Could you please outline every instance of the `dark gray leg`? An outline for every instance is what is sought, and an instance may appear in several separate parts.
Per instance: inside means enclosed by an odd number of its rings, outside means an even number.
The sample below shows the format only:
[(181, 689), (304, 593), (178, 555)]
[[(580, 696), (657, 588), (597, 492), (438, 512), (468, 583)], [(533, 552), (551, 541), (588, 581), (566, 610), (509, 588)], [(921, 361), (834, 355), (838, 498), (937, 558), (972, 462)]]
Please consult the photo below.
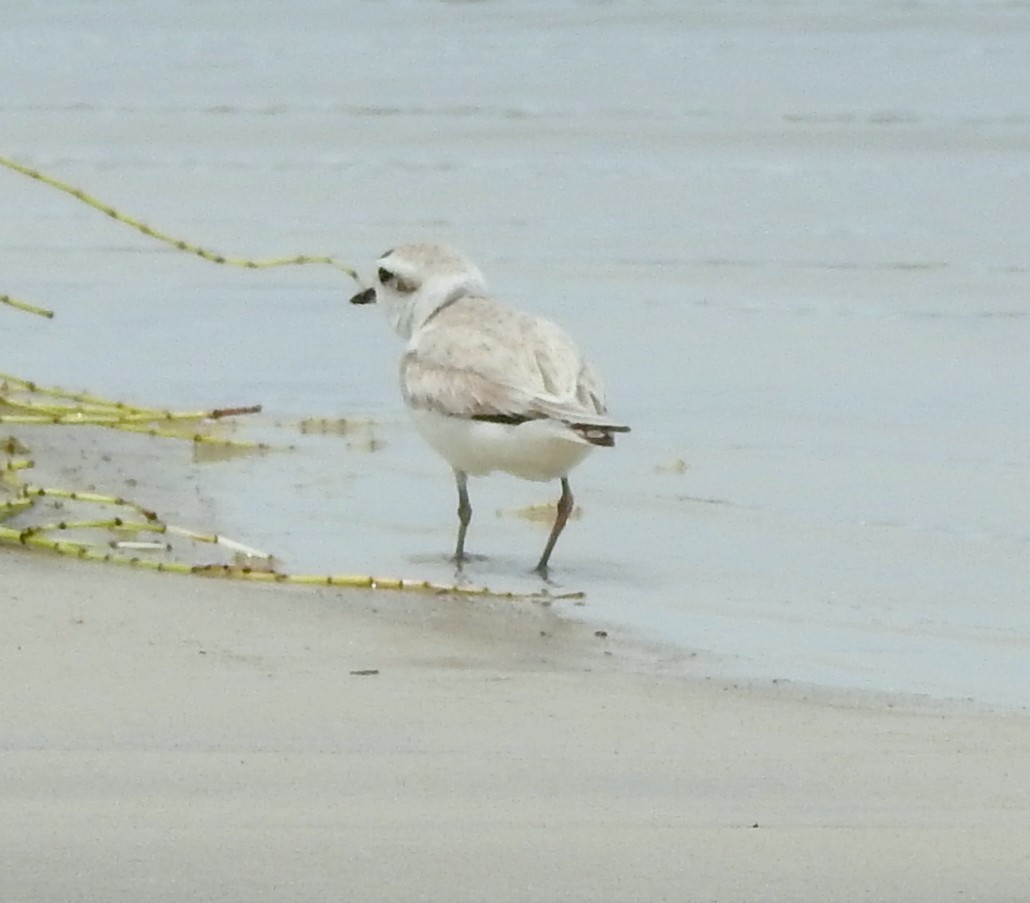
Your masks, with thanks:
[(549, 558), (573, 508), (574, 500), (570, 487), (568, 479), (564, 476), (561, 480), (562, 493), (557, 505), (557, 512), (555, 522), (550, 535), (539, 562), (535, 569), (540, 575), (546, 579), (548, 574), (548, 564)]
[(471, 519), (472, 512), (467, 491), (467, 477), (465, 473), (455, 470), (455, 476), (459, 499), (458, 513), (459, 521), (459, 528), (454, 559), (459, 571), (465, 559), (464, 550), (465, 537), (468, 525)]

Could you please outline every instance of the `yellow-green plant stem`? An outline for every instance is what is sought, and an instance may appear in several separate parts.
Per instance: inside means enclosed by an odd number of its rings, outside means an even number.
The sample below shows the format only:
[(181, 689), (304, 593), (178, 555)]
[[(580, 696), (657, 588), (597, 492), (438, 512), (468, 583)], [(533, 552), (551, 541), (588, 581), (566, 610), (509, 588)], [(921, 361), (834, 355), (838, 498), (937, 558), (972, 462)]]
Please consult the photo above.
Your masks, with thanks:
[(32, 394), (68, 399), (89, 406), (95, 406), (99, 408), (111, 408), (136, 412), (160, 412), (160, 409), (134, 405), (126, 402), (108, 399), (86, 392), (70, 390), (59, 387), (42, 385), (36, 382), (23, 379), (10, 374), (0, 373), (0, 385), (6, 384), (23, 390)]
[(252, 269), (259, 269), (288, 266), (317, 264), (328, 265), (345, 273), (360, 284), (361, 280), (353, 269), (330, 256), (297, 255), (289, 257), (255, 260), (227, 255), (209, 250), (151, 227), (138, 219), (122, 212), (98, 199), (81, 189), (4, 156), (0, 156), (0, 164), (12, 170), (69, 195), (111, 218), (126, 225), (147, 236), (181, 251), (192, 254), (213, 263)]
[[(191, 441), (196, 444), (225, 447), (244, 450), (270, 450), (267, 444), (232, 439), (195, 432), (184, 434), (181, 429), (163, 429), (155, 423), (188, 424), (195, 422), (220, 420), (230, 417), (261, 412), (261, 405), (216, 408), (203, 411), (174, 412), (170, 410), (138, 406), (124, 402), (105, 399), (92, 394), (43, 385), (8, 374), (0, 374), (0, 411), (7, 410), (21, 413), (0, 413), (0, 424), (19, 425), (92, 425), (168, 438)], [(59, 400), (55, 403), (11, 397), (12, 390), (34, 396)]]
[[(11, 495), (0, 503), (0, 521), (33, 508), (38, 499), (45, 498), (128, 509), (144, 519), (140, 521), (115, 517), (59, 521), (20, 528), (0, 526), (0, 544), (19, 545), (85, 560), (166, 572), (220, 578), (313, 586), (333, 586), (439, 594), (509, 598), (581, 598), (581, 594), (554, 595), (495, 592), (485, 587), (439, 584), (428, 581), (355, 574), (306, 575), (281, 573), (270, 566), (271, 556), (217, 534), (205, 533), (163, 523), (155, 512), (123, 497), (23, 484), (16, 473), (32, 465), (27, 459), (14, 458), (9, 450), (6, 465), (0, 468), (0, 483)], [(260, 449), (268, 447), (196, 434), (189, 436), (154, 425), (165, 422), (185, 424), (259, 411), (258, 407), (180, 413), (110, 401), (90, 394), (49, 387), (0, 373), (0, 407), (21, 412), (0, 415), (0, 424), (28, 424), (95, 425), (207, 443)], [(152, 239), (216, 264), (252, 269), (319, 264), (333, 267), (362, 284), (355, 270), (329, 255), (301, 255), (257, 260), (218, 253), (155, 228), (119, 210), (83, 190), (2, 155), (0, 165), (60, 191)], [(112, 534), (145, 532), (176, 535), (192, 541), (215, 544), (257, 564), (191, 564), (115, 553), (88, 542), (54, 538), (47, 534), (72, 530), (104, 530)], [(2, 293), (0, 303), (44, 317), (53, 317), (52, 311)], [(71, 403), (49, 404), (9, 398), (11, 387), (29, 394)], [(169, 551), (168, 545), (159, 543), (136, 543), (150, 551)]]
[(85, 529), (102, 529), (135, 533), (147, 531), (154, 532), (165, 532), (165, 525), (155, 522), (135, 522), (125, 521), (120, 518), (107, 518), (103, 519), (72, 521), (61, 521), (48, 524), (40, 524), (24, 528), (21, 532), (22, 539), (35, 535), (41, 535), (49, 533)]
[[(4, 504), (9, 508), (28, 508), (35, 499), (46, 498), (128, 509), (143, 517), (142, 521), (128, 520), (118, 517), (61, 521), (20, 528), (0, 526), (0, 544), (20, 545), (85, 560), (115, 564), (156, 571), (259, 582), (317, 586), (332, 586), (469, 596), (508, 598), (542, 598), (541, 594), (526, 594), (493, 591), (486, 587), (440, 584), (429, 581), (358, 574), (331, 574), (321, 575), (287, 574), (269, 567), (272, 556), (218, 534), (203, 532), (164, 523), (154, 511), (123, 497), (22, 483), (18, 498)], [(218, 564), (198, 565), (115, 553), (93, 543), (52, 538), (47, 534), (75, 529), (102, 529), (111, 532), (147, 532), (180, 536), (192, 541), (218, 545), (257, 564)], [(168, 547), (146, 544), (149, 551), (168, 551)], [(549, 598), (580, 598), (582, 594), (568, 594)]]
[(54, 311), (40, 307), (5, 294), (0, 294), (0, 303), (35, 315), (50, 319), (54, 318)]
[(149, 522), (161, 522), (157, 514), (152, 510), (122, 497), (92, 492), (84, 492), (51, 487), (44, 487), (26, 483), (22, 488), (22, 494), (28, 498), (48, 498), (75, 501), (86, 503), (128, 508), (140, 514)]
[(498, 592), (483, 586), (451, 585), (419, 580), (352, 574), (309, 575), (284, 573), (279, 571), (225, 564), (195, 565), (106, 552), (87, 543), (57, 540), (29, 531), (20, 531), (0, 526), (0, 543), (17, 544), (83, 560), (176, 574), (267, 583), (399, 591), (438, 595), (453, 595), (513, 599), (541, 599), (556, 600), (579, 599), (584, 596), (580, 592), (554, 596), (539, 593), (525, 594), (510, 592)]

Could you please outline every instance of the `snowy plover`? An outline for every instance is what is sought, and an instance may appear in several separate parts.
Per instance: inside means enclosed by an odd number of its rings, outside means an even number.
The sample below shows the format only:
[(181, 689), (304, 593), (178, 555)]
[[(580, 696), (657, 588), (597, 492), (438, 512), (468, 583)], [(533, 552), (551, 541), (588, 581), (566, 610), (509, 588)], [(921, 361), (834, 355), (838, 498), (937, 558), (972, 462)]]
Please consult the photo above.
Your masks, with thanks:
[(546, 578), (550, 555), (574, 505), (567, 474), (596, 446), (614, 446), (614, 433), (630, 429), (607, 418), (600, 382), (570, 338), (554, 323), (506, 308), (488, 293), (481, 271), (460, 253), (435, 244), (414, 244), (394, 248), (378, 259), (376, 284), (351, 298), (354, 304), (380, 303), (395, 330), (407, 343), (400, 367), (402, 393), (422, 437), (453, 466), (459, 497), (459, 523), (455, 559), (460, 570), (465, 557), (464, 544), (471, 513), (466, 478), (500, 470), (534, 482), (560, 479), (562, 491), (553, 528), (535, 570)]

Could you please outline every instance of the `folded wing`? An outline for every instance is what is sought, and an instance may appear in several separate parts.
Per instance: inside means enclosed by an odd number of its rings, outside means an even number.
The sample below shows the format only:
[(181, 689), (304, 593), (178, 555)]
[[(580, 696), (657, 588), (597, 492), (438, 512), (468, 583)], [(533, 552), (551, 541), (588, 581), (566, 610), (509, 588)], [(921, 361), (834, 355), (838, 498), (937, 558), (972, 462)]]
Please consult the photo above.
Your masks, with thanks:
[(408, 404), (454, 416), (515, 422), (547, 418), (578, 427), (595, 427), (612, 432), (629, 430), (607, 418), (601, 383), (568, 336), (553, 323), (509, 310), (491, 299), (464, 297), (441, 309), (412, 339), (401, 362), (401, 385)]

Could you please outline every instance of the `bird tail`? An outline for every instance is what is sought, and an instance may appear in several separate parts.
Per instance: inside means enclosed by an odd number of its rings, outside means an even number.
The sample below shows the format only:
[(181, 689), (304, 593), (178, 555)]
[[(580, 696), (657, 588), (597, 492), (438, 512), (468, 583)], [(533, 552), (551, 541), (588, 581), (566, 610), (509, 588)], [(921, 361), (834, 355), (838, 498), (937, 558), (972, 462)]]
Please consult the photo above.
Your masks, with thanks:
[(607, 424), (603, 425), (568, 423), (570, 429), (591, 445), (602, 447), (613, 447), (615, 443), (614, 433), (625, 433), (630, 431), (629, 426)]

